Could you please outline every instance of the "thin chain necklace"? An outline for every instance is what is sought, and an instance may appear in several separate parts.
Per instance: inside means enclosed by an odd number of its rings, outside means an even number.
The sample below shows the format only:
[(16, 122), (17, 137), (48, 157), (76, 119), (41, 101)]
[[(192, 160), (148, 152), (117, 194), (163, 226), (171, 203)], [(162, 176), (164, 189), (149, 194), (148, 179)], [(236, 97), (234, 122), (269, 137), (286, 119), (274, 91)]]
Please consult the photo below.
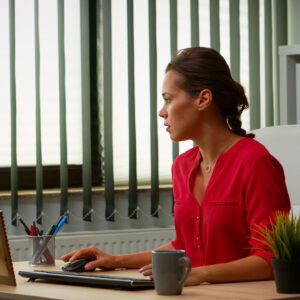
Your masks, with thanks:
[(215, 161), (214, 161), (210, 164), (204, 165), (203, 167), (204, 171), (208, 174), (210, 174), (214, 168), (215, 165), (217, 161), (220, 156), (221, 155), (227, 151), (234, 143), (234, 141), (230, 141), (230, 142), (222, 151), (217, 157)]

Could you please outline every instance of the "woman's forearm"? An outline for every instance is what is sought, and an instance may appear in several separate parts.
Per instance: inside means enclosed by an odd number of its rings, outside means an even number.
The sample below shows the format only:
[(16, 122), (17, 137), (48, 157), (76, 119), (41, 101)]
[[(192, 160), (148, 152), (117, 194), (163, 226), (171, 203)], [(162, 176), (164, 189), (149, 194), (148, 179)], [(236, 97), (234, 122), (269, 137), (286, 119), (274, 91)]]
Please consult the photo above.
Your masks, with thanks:
[(192, 269), (191, 273), (187, 280), (186, 285), (196, 285), (205, 282), (215, 283), (222, 282), (252, 281), (259, 280), (267, 280), (273, 278), (273, 274), (271, 266), (263, 259), (258, 256), (250, 256), (245, 258), (227, 263), (218, 264), (200, 267)]
[[(130, 254), (120, 255), (115, 256), (115, 261), (117, 269), (118, 268), (131, 268), (135, 269), (140, 268), (148, 264), (151, 264), (152, 258), (152, 251), (147, 251), (143, 252)], [(170, 249), (174, 249), (171, 243), (166, 243), (168, 244), (163, 245), (156, 249), (165, 250)]]

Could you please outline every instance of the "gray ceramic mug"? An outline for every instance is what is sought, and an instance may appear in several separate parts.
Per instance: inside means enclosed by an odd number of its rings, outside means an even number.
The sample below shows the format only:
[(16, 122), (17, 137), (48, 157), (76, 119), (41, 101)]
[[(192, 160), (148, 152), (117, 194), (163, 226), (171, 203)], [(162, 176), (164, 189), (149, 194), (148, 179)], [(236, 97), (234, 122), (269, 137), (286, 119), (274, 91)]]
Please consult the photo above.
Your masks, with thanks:
[(154, 280), (155, 289), (158, 295), (178, 295), (182, 293), (184, 282), (189, 274), (191, 270), (191, 263), (189, 259), (185, 255), (185, 250), (152, 250), (152, 268)]

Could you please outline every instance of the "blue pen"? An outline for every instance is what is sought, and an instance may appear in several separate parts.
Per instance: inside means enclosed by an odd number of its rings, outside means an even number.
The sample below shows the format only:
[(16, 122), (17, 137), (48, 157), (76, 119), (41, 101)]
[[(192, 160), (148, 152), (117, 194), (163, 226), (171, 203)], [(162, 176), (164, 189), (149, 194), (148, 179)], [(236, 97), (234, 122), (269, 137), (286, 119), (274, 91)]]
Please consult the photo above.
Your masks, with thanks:
[(58, 232), (67, 220), (68, 218), (68, 217), (66, 214), (60, 221), (57, 225), (54, 231), (54, 234), (57, 234)]

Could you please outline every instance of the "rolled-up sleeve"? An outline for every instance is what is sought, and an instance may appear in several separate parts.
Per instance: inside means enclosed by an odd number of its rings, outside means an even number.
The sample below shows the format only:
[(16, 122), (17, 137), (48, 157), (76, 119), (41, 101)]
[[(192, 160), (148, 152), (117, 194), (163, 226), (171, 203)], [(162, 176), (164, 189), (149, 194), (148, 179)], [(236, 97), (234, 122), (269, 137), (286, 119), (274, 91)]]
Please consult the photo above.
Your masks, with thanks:
[(245, 181), (247, 184), (245, 190), (245, 203), (247, 219), (247, 223), (249, 226), (251, 235), (249, 242), (251, 246), (250, 255), (260, 256), (270, 264), (273, 254), (261, 241), (262, 238), (259, 234), (257, 225), (269, 226), (274, 215), (274, 212), (278, 211), (289, 212), (290, 210), (290, 202), (289, 197), (285, 183), (285, 178), (283, 169), (279, 162), (271, 155), (265, 155), (253, 161), (253, 165), (245, 175), (246, 176)]

